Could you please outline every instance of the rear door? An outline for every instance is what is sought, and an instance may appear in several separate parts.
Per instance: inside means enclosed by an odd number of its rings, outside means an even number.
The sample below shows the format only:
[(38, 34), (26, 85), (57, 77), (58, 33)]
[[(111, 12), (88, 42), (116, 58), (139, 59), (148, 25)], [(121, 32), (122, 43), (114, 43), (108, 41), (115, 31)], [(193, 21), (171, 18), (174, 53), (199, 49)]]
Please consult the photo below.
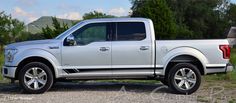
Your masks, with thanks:
[(149, 36), (146, 35), (151, 35), (146, 33), (147, 29), (144, 22), (116, 22), (118, 23), (114, 23), (115, 32), (113, 32), (112, 51), (112, 60), (113, 76), (117, 76), (122, 75), (122, 76), (127, 75), (131, 75), (132, 73), (136, 75), (140, 73), (152, 73), (153, 75), (153, 69), (145, 69), (147, 68), (151, 68), (152, 66), (152, 51), (151, 44), (152, 44)]

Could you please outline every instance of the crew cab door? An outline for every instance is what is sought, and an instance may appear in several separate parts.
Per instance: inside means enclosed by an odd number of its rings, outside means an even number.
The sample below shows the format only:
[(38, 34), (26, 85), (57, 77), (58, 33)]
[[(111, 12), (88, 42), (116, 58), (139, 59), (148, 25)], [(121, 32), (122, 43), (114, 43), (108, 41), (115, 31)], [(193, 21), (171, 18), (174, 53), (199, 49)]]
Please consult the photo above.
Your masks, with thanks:
[[(115, 29), (113, 33), (112, 50), (112, 60), (113, 76), (126, 76), (124, 75), (130, 76), (134, 74), (134, 75), (138, 75), (144, 73), (148, 73), (152, 74), (154, 73), (153, 69), (149, 69), (153, 66), (152, 63), (152, 44), (150, 35), (146, 33), (147, 29), (144, 22), (118, 22), (114, 24), (113, 23)], [(148, 74), (143, 74), (146, 75)]]
[(231, 28), (227, 36), (228, 42), (229, 40), (229, 44), (232, 48), (233, 47), (236, 45), (236, 27), (231, 27)]
[[(62, 49), (62, 62), (63, 68), (68, 69), (74, 69), (66, 72), (70, 72), (70, 71), (74, 72), (73, 70), (76, 69), (75, 72), (81, 73), (86, 73), (91, 76), (92, 75), (88, 73), (96, 73), (100, 74), (96, 71), (103, 70), (103, 74), (107, 73), (110, 74), (112, 72), (108, 71), (111, 67), (111, 42), (109, 39), (110, 31), (109, 27), (110, 23), (92, 23), (84, 26), (73, 33), (65, 39), (63, 48)], [(76, 41), (74, 45), (71, 46), (65, 43), (68, 38), (72, 38)], [(99, 76), (101, 75), (96, 75)]]

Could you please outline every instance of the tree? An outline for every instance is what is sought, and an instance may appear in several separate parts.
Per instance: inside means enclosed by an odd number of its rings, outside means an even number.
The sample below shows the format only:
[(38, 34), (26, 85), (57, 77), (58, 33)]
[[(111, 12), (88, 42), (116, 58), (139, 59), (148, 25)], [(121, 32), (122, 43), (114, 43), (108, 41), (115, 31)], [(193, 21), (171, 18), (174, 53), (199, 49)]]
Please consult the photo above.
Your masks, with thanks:
[(85, 13), (83, 17), (84, 20), (88, 19), (101, 18), (112, 18), (116, 17), (112, 15), (108, 15), (106, 14), (101, 12), (93, 11), (94, 12)]
[(9, 20), (9, 16), (4, 14), (4, 12), (0, 12), (0, 53), (2, 50), (3, 46), (5, 43), (6, 35), (8, 32), (8, 30), (6, 29), (7, 23), (8, 25), (10, 21)]
[(174, 13), (177, 24), (177, 25), (181, 25), (186, 26), (186, 27), (190, 32), (191, 30), (193, 34), (192, 38), (212, 39), (213, 38), (222, 38), (226, 35), (224, 33), (227, 28), (229, 28), (228, 21), (226, 17), (226, 11), (228, 8), (229, 4), (229, 0), (167, 0), (168, 5), (172, 8), (171, 9)]
[(230, 4), (229, 9), (227, 11), (227, 17), (229, 21), (229, 24), (232, 26), (236, 26), (236, 4)]
[(177, 30), (177, 26), (173, 15), (171, 10), (168, 6), (165, 0), (131, 0), (131, 1), (133, 5), (131, 9), (133, 10), (131, 17), (143, 17), (152, 19), (154, 24), (154, 28), (156, 33), (156, 38), (159, 39), (174, 39), (176, 38)]
[(19, 41), (23, 39), (24, 37), (23, 36), (25, 35), (22, 35), (24, 28), (24, 23), (16, 19), (12, 19), (11, 22), (10, 27), (9, 25), (10, 29), (9, 27), (10, 32), (8, 36), (9, 36), (10, 40), (8, 41), (11, 43), (16, 42), (18, 39)]
[(2, 50), (3, 45), (10, 43), (16, 42), (18, 40), (22, 40), (22, 37), (26, 35), (22, 35), (22, 34), (24, 27), (24, 23), (16, 19), (14, 19), (10, 16), (12, 15), (7, 15), (3, 12), (0, 12), (0, 50)]
[(42, 32), (43, 32), (45, 38), (47, 39), (51, 39), (57, 36), (68, 29), (69, 28), (67, 24), (63, 23), (62, 22), (62, 26), (60, 23), (57, 19), (56, 17), (52, 17), (53, 24), (53, 28), (50, 28), (48, 25), (44, 28), (42, 28)]

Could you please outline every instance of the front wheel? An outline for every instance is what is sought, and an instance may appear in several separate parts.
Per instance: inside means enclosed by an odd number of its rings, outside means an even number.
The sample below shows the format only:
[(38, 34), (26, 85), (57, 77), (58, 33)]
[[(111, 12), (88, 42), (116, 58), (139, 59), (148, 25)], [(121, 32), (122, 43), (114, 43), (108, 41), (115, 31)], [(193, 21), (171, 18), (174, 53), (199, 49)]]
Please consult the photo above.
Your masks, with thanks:
[(181, 63), (177, 64), (170, 70), (168, 78), (169, 82), (169, 87), (177, 93), (182, 94), (191, 94), (195, 92), (200, 87), (201, 81), (201, 75), (197, 67), (192, 64), (188, 63)]
[(23, 89), (25, 92), (35, 94), (43, 93), (50, 89), (53, 84), (53, 74), (50, 68), (46, 65), (40, 62), (31, 62), (26, 65), (20, 70), (19, 77), (19, 81), (20, 85)]

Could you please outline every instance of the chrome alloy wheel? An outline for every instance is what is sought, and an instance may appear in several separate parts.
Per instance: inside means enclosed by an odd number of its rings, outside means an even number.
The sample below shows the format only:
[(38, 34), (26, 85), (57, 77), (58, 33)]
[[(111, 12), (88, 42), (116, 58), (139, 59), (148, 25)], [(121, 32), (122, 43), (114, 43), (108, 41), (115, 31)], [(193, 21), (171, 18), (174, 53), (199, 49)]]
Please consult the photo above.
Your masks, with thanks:
[(180, 69), (176, 72), (174, 77), (174, 81), (177, 87), (182, 90), (189, 90), (193, 88), (195, 86), (197, 78), (195, 72), (188, 68), (182, 68)]
[(38, 67), (33, 67), (28, 70), (26, 72), (24, 76), (24, 82), (27, 87), (32, 90), (38, 90), (44, 87), (47, 82), (47, 76), (46, 72), (42, 69)]

